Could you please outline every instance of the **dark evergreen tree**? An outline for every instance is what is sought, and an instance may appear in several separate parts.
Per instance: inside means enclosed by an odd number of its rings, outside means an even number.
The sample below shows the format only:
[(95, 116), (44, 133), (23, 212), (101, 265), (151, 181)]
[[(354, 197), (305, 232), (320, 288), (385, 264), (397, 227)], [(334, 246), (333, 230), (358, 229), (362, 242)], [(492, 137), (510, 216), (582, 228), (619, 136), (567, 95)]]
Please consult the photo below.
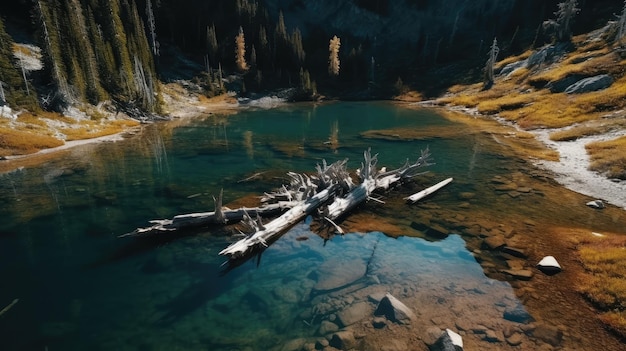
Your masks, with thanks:
[(14, 48), (14, 40), (6, 33), (3, 20), (0, 17), (0, 106), (7, 104), (13, 108), (19, 108), (36, 109), (37, 105), (36, 94), (32, 86), (29, 81), (25, 79), (26, 75), (21, 73), (23, 70), (19, 67), (13, 52)]

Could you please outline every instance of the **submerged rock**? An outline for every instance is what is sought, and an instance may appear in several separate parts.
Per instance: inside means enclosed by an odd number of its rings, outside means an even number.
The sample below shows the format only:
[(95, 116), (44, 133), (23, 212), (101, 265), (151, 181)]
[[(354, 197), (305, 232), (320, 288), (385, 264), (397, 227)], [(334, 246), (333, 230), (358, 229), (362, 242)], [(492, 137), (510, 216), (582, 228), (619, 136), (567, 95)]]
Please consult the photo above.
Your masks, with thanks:
[(365, 302), (359, 302), (350, 306), (337, 313), (337, 316), (340, 322), (344, 326), (348, 326), (353, 324), (363, 319), (371, 313), (370, 303)]
[(385, 316), (389, 320), (401, 324), (409, 324), (413, 320), (417, 320), (415, 313), (408, 307), (389, 293), (388, 292), (380, 302), (374, 314), (377, 316)]
[(338, 260), (331, 260), (324, 262), (318, 271), (319, 280), (312, 289), (321, 291), (328, 290), (334, 290), (348, 285), (353, 283), (364, 276), (366, 272), (366, 262), (361, 259), (355, 259), (347, 262)]
[(516, 306), (507, 308), (504, 312), (503, 317), (506, 320), (519, 323), (526, 323), (530, 322), (534, 320), (532, 316), (527, 312), (523, 305), (517, 304)]
[(351, 331), (343, 330), (345, 331), (340, 331), (332, 335), (332, 336), (329, 342), (329, 345), (335, 348), (342, 350), (347, 350), (351, 349), (355, 347), (357, 343), (354, 335)]
[(325, 320), (321, 322), (321, 323), (318, 331), (319, 335), (324, 335), (329, 334), (335, 332), (339, 330), (339, 328), (335, 323)]
[[(449, 329), (447, 329), (444, 331), (438, 328), (429, 328), (427, 331), (428, 337), (423, 339), (426, 344), (431, 351), (463, 351), (463, 341), (461, 336), (455, 332)], [(429, 343), (436, 334), (440, 334), (439, 335), (435, 342)]]

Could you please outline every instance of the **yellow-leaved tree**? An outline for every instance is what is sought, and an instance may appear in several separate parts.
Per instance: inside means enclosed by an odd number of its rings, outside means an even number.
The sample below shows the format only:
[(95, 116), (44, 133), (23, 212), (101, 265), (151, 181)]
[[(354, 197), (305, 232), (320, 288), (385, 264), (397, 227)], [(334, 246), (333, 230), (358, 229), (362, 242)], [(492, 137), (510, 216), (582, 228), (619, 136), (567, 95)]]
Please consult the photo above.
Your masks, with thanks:
[(240, 71), (246, 71), (248, 68), (245, 58), (245, 41), (243, 29), (244, 28), (240, 27), (239, 32), (235, 39), (236, 46), (235, 50), (236, 50), (235, 54), (237, 69)]
[(339, 59), (340, 39), (336, 35), (330, 40), (329, 47), (329, 65), (328, 70), (330, 75), (339, 76), (340, 63)]

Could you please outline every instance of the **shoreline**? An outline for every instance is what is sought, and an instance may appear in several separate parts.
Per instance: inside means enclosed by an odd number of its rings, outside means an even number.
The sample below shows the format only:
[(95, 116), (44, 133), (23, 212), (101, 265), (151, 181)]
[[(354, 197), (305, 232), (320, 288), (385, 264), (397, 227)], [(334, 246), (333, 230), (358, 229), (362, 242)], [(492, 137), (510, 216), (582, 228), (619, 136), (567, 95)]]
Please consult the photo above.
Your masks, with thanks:
[(590, 158), (585, 148), (586, 144), (593, 142), (611, 139), (626, 135), (626, 130), (621, 130), (584, 137), (571, 141), (552, 141), (548, 135), (563, 128), (547, 129), (523, 130), (514, 123), (503, 120), (496, 115), (484, 115), (473, 109), (442, 105), (433, 100), (414, 103), (409, 104), (418, 107), (441, 109), (465, 116), (467, 124), (474, 119), (492, 121), (502, 126), (518, 131), (529, 133), (548, 150), (556, 151), (559, 156), (559, 161), (552, 161), (544, 159), (536, 159), (528, 155), (520, 155), (537, 167), (552, 173), (552, 178), (565, 188), (575, 192), (608, 203), (626, 211), (626, 181), (610, 179), (597, 172), (590, 170)]
[(587, 143), (607, 140), (607, 136), (613, 138), (626, 135), (626, 130), (581, 138), (571, 141), (564, 141), (558, 142), (550, 140), (549, 134), (553, 130), (539, 130), (537, 131), (531, 131), (536, 137), (548, 147), (557, 151), (560, 155), (559, 161), (538, 161), (534, 162), (535, 166), (545, 169), (554, 173), (554, 179), (560, 184), (569, 189), (584, 195), (599, 199), (626, 210), (626, 181), (622, 180), (612, 180), (596, 172), (589, 169), (590, 163), (590, 159), (585, 147)]
[[(551, 141), (548, 135), (556, 129), (525, 130), (531, 134), (547, 149), (556, 151), (559, 155), (559, 161), (535, 160), (523, 154), (535, 167), (552, 172), (554, 180), (569, 190), (603, 201), (626, 210), (626, 196), (619, 196), (626, 193), (626, 181), (610, 179), (594, 171), (589, 170), (590, 160), (585, 148), (585, 144), (593, 142), (626, 135), (625, 130), (580, 138), (573, 141)], [(174, 119), (184, 119), (206, 114), (225, 113), (232, 113), (243, 107), (230, 95), (224, 95), (201, 102), (197, 97), (168, 94), (167, 114)], [(114, 134), (87, 139), (74, 140), (57, 147), (39, 150), (35, 153), (25, 155), (7, 156), (0, 163), (0, 172), (9, 172), (22, 166), (18, 164), (10, 165), (12, 163), (18, 163), (46, 155), (50, 155), (82, 145), (123, 141), (127, 134), (137, 134), (142, 130), (142, 124)], [(506, 123), (492, 116), (485, 116), (472, 109), (438, 105), (435, 101), (428, 101), (412, 102), (391, 100), (404, 105), (425, 108), (441, 109), (463, 115), (468, 123), (477, 118), (495, 122), (501, 126), (510, 128), (520, 131), (515, 123)]]

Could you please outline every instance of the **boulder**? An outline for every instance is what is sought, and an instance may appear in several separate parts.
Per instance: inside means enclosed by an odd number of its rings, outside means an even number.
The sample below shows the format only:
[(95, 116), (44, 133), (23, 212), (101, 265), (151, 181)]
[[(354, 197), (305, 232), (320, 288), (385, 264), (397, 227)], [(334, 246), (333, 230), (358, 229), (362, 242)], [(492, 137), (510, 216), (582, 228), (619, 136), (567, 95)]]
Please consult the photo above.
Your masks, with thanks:
[(342, 350), (348, 350), (356, 347), (356, 339), (351, 331), (344, 330), (334, 333), (329, 341), (329, 345), (337, 349)]
[(339, 330), (339, 328), (335, 323), (325, 320), (321, 322), (318, 332), (318, 334), (323, 336), (324, 335), (329, 334), (335, 332)]
[(511, 346), (517, 346), (521, 344), (523, 339), (521, 334), (516, 332), (511, 335), (512, 336), (506, 337), (506, 342)]
[(602, 200), (592, 200), (594, 201), (587, 202), (586, 205), (593, 208), (597, 209), (601, 209), (605, 208), (605, 206)]
[(549, 60), (547, 59), (552, 56), (555, 48), (552, 44), (548, 46), (544, 47), (530, 55), (526, 62), (526, 68), (532, 68), (540, 65)]
[(502, 252), (518, 258), (526, 259), (528, 257), (524, 251), (523, 249), (507, 246), (506, 246), (502, 248), (501, 249)]
[(514, 278), (514, 279), (527, 281), (532, 279), (534, 273), (530, 270), (524, 269), (505, 269), (507, 270), (502, 270), (501, 272)]
[(363, 319), (368, 316), (371, 312), (370, 304), (366, 302), (362, 301), (349, 306), (336, 314), (341, 325), (348, 326), (353, 324)]
[(507, 76), (516, 70), (527, 66), (527, 60), (525, 59), (526, 60), (521, 60), (516, 62), (510, 63), (504, 66), (499, 73), (500, 76)]
[(488, 237), (484, 239), (482, 247), (483, 249), (496, 250), (506, 246), (506, 242), (503, 236), (499, 235), (493, 235), (495, 236)]
[(387, 293), (384, 298), (380, 301), (376, 310), (374, 314), (377, 316), (385, 316), (389, 320), (401, 324), (409, 324), (412, 320), (416, 320), (416, 316), (412, 310), (393, 296), (391, 294)]
[(441, 338), (444, 333), (444, 331), (438, 327), (434, 326), (427, 328), (425, 333), (422, 338), (422, 340), (429, 348), (429, 349)]
[(545, 274), (549, 275), (553, 275), (558, 273), (562, 271), (562, 269), (560, 265), (556, 259), (552, 256), (545, 256), (537, 265), (538, 269)]
[(605, 75), (607, 74), (582, 79), (576, 82), (569, 86), (565, 89), (565, 93), (570, 94), (576, 94), (590, 92), (605, 89), (612, 85), (614, 79), (609, 75)]
[(531, 68), (535, 67), (547, 62), (552, 62), (556, 58), (563, 55), (572, 49), (571, 43), (558, 43), (554, 45), (549, 45), (542, 48), (536, 52), (531, 55), (527, 60), (526, 68)]
[(534, 320), (532, 316), (528, 313), (522, 304), (518, 304), (515, 306), (506, 308), (503, 315), (503, 319), (519, 323), (526, 323), (530, 322)]
[(532, 331), (532, 336), (538, 339), (555, 347), (558, 347), (561, 343), (563, 339), (563, 332), (556, 327), (548, 325), (543, 324), (539, 324), (533, 332)]
[(461, 336), (450, 329), (446, 329), (440, 336), (434, 344), (428, 346), (431, 351), (463, 351), (463, 341)]
[(549, 89), (551, 93), (560, 93), (565, 91), (568, 87), (586, 77), (581, 75), (575, 74), (571, 74), (563, 78), (553, 81), (548, 82), (545, 87)]

